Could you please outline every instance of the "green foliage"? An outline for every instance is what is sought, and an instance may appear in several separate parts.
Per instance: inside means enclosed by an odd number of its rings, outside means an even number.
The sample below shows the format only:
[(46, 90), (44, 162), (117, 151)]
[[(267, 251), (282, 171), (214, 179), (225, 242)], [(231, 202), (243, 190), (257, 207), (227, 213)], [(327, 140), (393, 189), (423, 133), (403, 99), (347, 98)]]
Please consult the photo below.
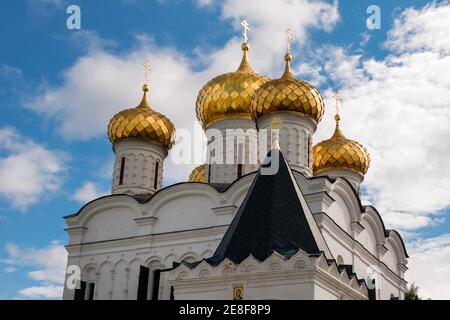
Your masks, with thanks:
[(418, 294), (418, 291), (419, 287), (415, 286), (415, 285), (413, 282), (405, 293), (404, 298), (406, 300), (421, 300), (421, 299)]

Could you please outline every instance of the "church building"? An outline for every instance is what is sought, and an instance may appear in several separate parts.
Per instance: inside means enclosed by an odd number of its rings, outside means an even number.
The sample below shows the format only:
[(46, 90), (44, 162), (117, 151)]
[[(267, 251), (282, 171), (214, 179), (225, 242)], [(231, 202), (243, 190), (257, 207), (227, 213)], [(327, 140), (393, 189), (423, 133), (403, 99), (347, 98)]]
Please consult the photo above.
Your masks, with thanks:
[[(175, 141), (175, 128), (171, 121), (152, 106), (148, 82), (143, 85), (143, 97), (137, 107), (120, 111), (109, 122), (108, 133), (115, 155), (111, 194), (89, 202), (77, 212), (65, 217), (69, 239), (67, 266), (78, 265), (82, 273), (78, 289), (64, 288), (63, 299), (94, 300), (126, 299), (131, 300), (207, 299), (240, 300), (269, 299), (329, 299), (336, 300), (403, 299), (407, 283), (404, 278), (408, 255), (398, 231), (386, 229), (376, 207), (361, 205), (360, 188), (370, 164), (369, 152), (359, 143), (346, 137), (340, 127), (341, 119), (337, 110), (335, 132), (330, 138), (313, 146), (313, 136), (324, 113), (324, 101), (319, 91), (309, 83), (295, 78), (290, 67), (292, 58), (289, 47), (285, 56), (285, 68), (280, 78), (272, 80), (252, 70), (248, 56), (250, 48), (246, 36), (242, 48), (242, 60), (236, 71), (217, 76), (202, 87), (197, 98), (195, 111), (208, 139), (206, 163), (193, 170), (187, 181), (162, 188), (164, 161)], [(225, 163), (216, 160), (231, 155), (233, 160)], [(270, 132), (270, 139), (261, 139), (261, 132)]]

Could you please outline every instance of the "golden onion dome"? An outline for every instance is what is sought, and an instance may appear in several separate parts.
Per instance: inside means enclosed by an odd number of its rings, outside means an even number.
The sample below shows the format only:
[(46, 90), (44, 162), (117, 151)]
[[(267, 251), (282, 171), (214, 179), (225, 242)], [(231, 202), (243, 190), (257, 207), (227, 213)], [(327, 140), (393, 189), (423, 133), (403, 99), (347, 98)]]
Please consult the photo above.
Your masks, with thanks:
[(257, 119), (272, 112), (281, 111), (285, 111), (296, 112), (312, 119), (317, 123), (321, 121), (324, 111), (324, 104), (323, 99), (318, 90), (308, 83), (304, 81), (296, 79), (290, 69), (290, 64), (292, 57), (288, 52), (285, 56), (286, 65), (284, 72), (281, 78), (267, 82), (256, 91), (252, 98), (251, 108), (254, 119)]
[(370, 158), (368, 152), (364, 146), (357, 142), (346, 138), (341, 131), (339, 124), (340, 118), (337, 113), (335, 117), (336, 123), (335, 131), (332, 137), (317, 144), (313, 149), (313, 169), (314, 175), (338, 169), (350, 170), (358, 173), (364, 175), (367, 171), (370, 165)]
[(193, 169), (189, 177), (189, 182), (196, 182), (205, 183), (206, 181), (206, 166), (203, 164)]
[(153, 110), (147, 100), (147, 92), (149, 91), (149, 87), (146, 83), (143, 87), (144, 94), (140, 104), (134, 108), (124, 110), (113, 116), (108, 125), (108, 135), (111, 142), (114, 143), (120, 140), (128, 138), (139, 138), (157, 143), (163, 145), (165, 148), (170, 149), (175, 141), (175, 128), (171, 121), (163, 115)]
[(250, 110), (251, 96), (260, 86), (269, 81), (268, 78), (253, 71), (248, 61), (248, 54), (249, 46), (245, 41), (242, 45), (243, 55), (241, 63), (238, 69), (234, 72), (223, 74), (211, 80), (201, 88), (196, 101), (196, 112), (198, 120), (202, 123), (204, 128), (219, 120), (230, 117), (241, 117), (251, 119), (251, 108)]

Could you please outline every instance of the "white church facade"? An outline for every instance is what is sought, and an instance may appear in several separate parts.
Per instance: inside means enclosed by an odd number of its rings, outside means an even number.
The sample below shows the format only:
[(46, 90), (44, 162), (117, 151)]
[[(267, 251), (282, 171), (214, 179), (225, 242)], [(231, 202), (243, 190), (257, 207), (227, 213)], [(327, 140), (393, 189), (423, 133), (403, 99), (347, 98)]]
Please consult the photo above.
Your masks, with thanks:
[[(285, 55), (286, 69), (279, 79), (271, 80), (253, 71), (248, 60), (249, 45), (246, 41), (242, 44), (243, 58), (237, 70), (214, 78), (200, 90), (196, 103), (196, 114), (205, 131), (209, 146), (206, 164), (195, 168), (187, 181), (162, 188), (163, 164), (175, 140), (175, 128), (168, 118), (152, 109), (148, 101), (149, 84), (143, 86), (144, 95), (138, 107), (118, 112), (109, 122), (108, 133), (115, 155), (111, 194), (89, 202), (76, 213), (65, 217), (69, 239), (67, 265), (78, 265), (82, 271), (79, 289), (64, 288), (63, 299), (94, 300), (126, 299), (130, 300), (173, 299), (348, 299), (355, 300), (378, 299), (403, 299), (406, 288), (407, 252), (398, 232), (386, 229), (380, 215), (374, 207), (361, 205), (360, 186), (370, 165), (368, 152), (361, 144), (345, 137), (339, 128), (340, 118), (336, 113), (336, 130), (332, 137), (313, 146), (312, 137), (323, 115), (325, 106), (319, 91), (307, 82), (295, 79), (290, 69), (291, 56), (289, 52)], [(264, 153), (258, 133), (276, 128), (278, 133), (276, 140), (268, 139), (269, 154), (263, 164), (252, 161)], [(227, 129), (243, 129), (232, 137), (233, 161), (225, 164), (216, 160), (231, 153)], [(265, 174), (263, 169), (276, 163), (278, 169), (272, 174)]]

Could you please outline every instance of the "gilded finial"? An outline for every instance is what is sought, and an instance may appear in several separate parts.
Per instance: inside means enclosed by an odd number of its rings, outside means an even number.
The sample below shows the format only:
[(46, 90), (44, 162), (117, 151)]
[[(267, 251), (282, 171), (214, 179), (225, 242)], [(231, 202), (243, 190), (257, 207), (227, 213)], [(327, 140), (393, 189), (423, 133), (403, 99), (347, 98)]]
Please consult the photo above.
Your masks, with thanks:
[(338, 124), (340, 120), (339, 110), (341, 101), (341, 97), (339, 95), (337, 91), (333, 96), (334, 97), (336, 102), (335, 107), (336, 109), (335, 120)]
[(250, 66), (248, 59), (248, 52), (250, 47), (248, 42), (244, 42), (241, 44), (241, 48), (243, 52), (243, 56), (241, 62), (241, 63), (237, 70), (238, 71), (246, 73), (253, 73), (253, 71), (251, 67)]
[(285, 63), (286, 61), (285, 67), (284, 74), (283, 72), (282, 78), (289, 78), (293, 79), (294, 77), (290, 67), (290, 64), (292, 60), (292, 56), (290, 53), (290, 44), (292, 40), (292, 34), (290, 29), (286, 29), (285, 33), (287, 37), (287, 51), (284, 57)]
[(148, 58), (144, 63), (143, 65), (145, 69), (144, 74), (144, 79), (145, 81), (143, 86), (142, 89), (144, 93), (143, 97), (139, 105), (139, 107), (150, 107), (148, 102), (147, 99), (147, 92), (149, 91), (148, 76), (148, 72), (151, 71), (151, 67)]

